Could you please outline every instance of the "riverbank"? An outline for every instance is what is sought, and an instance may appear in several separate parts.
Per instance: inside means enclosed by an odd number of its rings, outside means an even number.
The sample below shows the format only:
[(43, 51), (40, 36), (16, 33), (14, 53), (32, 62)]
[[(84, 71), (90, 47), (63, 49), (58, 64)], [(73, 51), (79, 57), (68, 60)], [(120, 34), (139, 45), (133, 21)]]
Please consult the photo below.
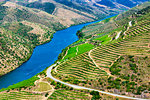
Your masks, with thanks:
[[(5, 75), (0, 77), (0, 82), (1, 80), (0, 86), (1, 86), (0, 88), (4, 88), (8, 87), (8, 86), (30, 78), (38, 73), (42, 71), (48, 66), (49, 66), (55, 62), (58, 58), (59, 54), (61, 53), (64, 48), (78, 40), (78, 37), (76, 35), (77, 31), (81, 29), (85, 26), (99, 21), (94, 21), (96, 22), (91, 22), (84, 24), (73, 26), (70, 27), (66, 29), (58, 31), (54, 34), (53, 39), (49, 42), (35, 47), (35, 50), (34, 48), (33, 53), (28, 61), (24, 62), (21, 66), (16, 69)], [(15, 77), (12, 77), (13, 76)]]
[[(20, 61), (18, 61), (17, 65), (13, 66), (10, 68), (5, 70), (4, 68), (4, 71), (1, 71), (0, 76), (1, 78), (4, 74), (5, 75), (13, 71), (18, 68), (25, 63), (31, 58), (33, 52), (36, 47), (47, 43), (51, 41), (53, 37), (53, 36), (56, 32), (56, 31), (52, 33), (49, 34), (51, 34), (49, 39), (43, 42), (39, 43), (35, 45), (32, 45), (30, 48), (30, 50), (28, 49), (29, 52), (25, 55), (22, 55), (25, 57), (21, 59), (24, 59)], [(69, 27), (77, 25), (75, 24), (73, 25), (71, 25), (62, 29), (56, 30), (59, 31), (69, 28), (67, 27)], [(85, 23), (86, 23), (86, 22), (85, 21)], [(83, 22), (83, 24), (84, 24), (84, 23)]]

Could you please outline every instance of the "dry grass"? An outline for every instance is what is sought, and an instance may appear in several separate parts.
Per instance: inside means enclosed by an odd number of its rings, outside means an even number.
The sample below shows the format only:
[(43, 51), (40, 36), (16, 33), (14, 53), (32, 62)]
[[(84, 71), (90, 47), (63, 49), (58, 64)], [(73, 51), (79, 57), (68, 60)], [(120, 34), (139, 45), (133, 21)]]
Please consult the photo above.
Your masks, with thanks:
[(33, 91), (37, 91), (41, 92), (50, 91), (52, 88), (48, 83), (44, 82), (39, 82), (38, 84), (37, 82), (36, 88), (35, 86)]
[(33, 28), (34, 29), (30, 31), (27, 33), (32, 33), (42, 35), (47, 32), (44, 30), (38, 25), (37, 24), (26, 21), (22, 21), (22, 23)]
[[(81, 21), (91, 21), (93, 20), (89, 18), (79, 14), (70, 10), (69, 10), (62, 8), (57, 8), (56, 12), (55, 13), (56, 16), (60, 19), (61, 19), (60, 23), (66, 26), (70, 26), (72, 24), (77, 24), (72, 20), (75, 19), (82, 19), (79, 21), (83, 22)], [(94, 17), (93, 15), (92, 17)]]

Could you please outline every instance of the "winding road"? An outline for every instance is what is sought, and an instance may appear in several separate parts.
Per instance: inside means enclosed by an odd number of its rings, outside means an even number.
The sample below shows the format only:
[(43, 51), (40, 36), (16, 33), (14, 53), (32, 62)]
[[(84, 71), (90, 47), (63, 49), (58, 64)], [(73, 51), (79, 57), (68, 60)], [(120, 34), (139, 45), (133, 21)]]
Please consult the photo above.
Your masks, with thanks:
[[(133, 98), (133, 97), (124, 96), (124, 95), (113, 94), (114, 93), (104, 92), (104, 91), (100, 91), (100, 90), (92, 89), (92, 88), (87, 88), (88, 87), (78, 86), (78, 85), (73, 85), (73, 84), (66, 83), (55, 78), (51, 75), (51, 72), (54, 66), (55, 67), (57, 64), (55, 64), (51, 66), (48, 68), (46, 73), (47, 74), (47, 77), (51, 78), (53, 80), (57, 82), (59, 82), (62, 84), (75, 88), (75, 89), (85, 89), (85, 90), (90, 90), (90, 91), (97, 91), (103, 94), (111, 95), (111, 96), (120, 97), (120, 98), (125, 98), (125, 99), (133, 99), (133, 100), (146, 100), (146, 99), (141, 99), (141, 98)], [(148, 100), (148, 99), (147, 99)]]

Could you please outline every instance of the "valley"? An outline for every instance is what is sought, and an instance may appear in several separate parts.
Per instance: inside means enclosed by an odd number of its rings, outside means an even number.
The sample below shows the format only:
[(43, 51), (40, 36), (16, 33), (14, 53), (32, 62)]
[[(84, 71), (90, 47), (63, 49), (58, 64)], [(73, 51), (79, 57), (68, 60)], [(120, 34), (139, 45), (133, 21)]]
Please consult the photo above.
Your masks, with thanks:
[[(11, 99), (28, 99), (59, 100), (63, 99), (68, 100), (76, 99), (91, 100), (127, 100), (138, 99), (145, 100), (150, 98), (150, 72), (150, 58), (150, 20), (150, 2), (146, 2), (118, 15), (111, 16), (103, 20), (98, 21), (74, 26), (70, 26), (76, 24), (83, 23), (95, 20), (100, 18), (96, 18), (97, 14), (92, 13), (90, 15), (85, 11), (86, 7), (83, 10), (80, 5), (85, 5), (87, 3), (103, 7), (109, 11), (106, 4), (103, 0), (80, 0), (82, 1), (74, 0), (70, 1), (52, 0), (48, 0), (55, 5), (56, 9), (53, 9), (52, 12), (44, 12), (43, 5), (39, 4), (41, 7), (35, 7), (36, 3), (32, 1), (20, 2), (14, 0), (14, 1), (1, 4), (1, 19), (0, 29), (2, 42), (1, 43), (2, 53), (1, 57), (6, 59), (1, 59), (1, 71), (4, 76), (0, 77), (0, 85), (2, 89), (0, 91), (0, 96), (2, 100), (6, 98)], [(109, 4), (113, 5), (117, 3), (123, 4), (127, 9), (132, 6), (126, 3), (141, 3), (133, 0), (125, 3), (117, 0), (112, 3), (108, 0)], [(9, 17), (16, 15), (16, 8), (19, 12), (25, 9), (29, 14), (23, 14), (27, 12), (21, 12), (22, 15), (14, 17)], [(71, 12), (67, 10), (68, 4), (72, 5), (74, 16), (70, 16)], [(81, 16), (87, 17), (84, 20), (80, 21)], [(23, 4), (31, 2), (30, 6), (25, 5)], [(14, 69), (15, 70), (5, 75), (4, 74)], [(29, 60), (22, 65), (20, 64), (29, 59)], [(8, 65), (13, 65), (15, 67), (8, 67)], [(5, 11), (10, 11), (9, 13), (5, 13)], [(80, 18), (75, 20), (71, 18)], [(15, 69), (19, 65), (21, 65), (19, 68)], [(78, 13), (77, 14), (77, 10), (82, 12)], [(60, 17), (64, 16), (65, 20)], [(107, 15), (114, 14), (112, 13)], [(68, 16), (64, 15), (68, 14)]]
[[(43, 11), (41, 11), (37, 9), (33, 9), (24, 7), (11, 2), (1, 3), (1, 16), (0, 25), (1, 39), (2, 37), (1, 43), (2, 43), (0, 47), (1, 47), (1, 55), (0, 64), (1, 66), (0, 71), (0, 75), (3, 75), (15, 69), (30, 58), (34, 48), (38, 45), (48, 42), (52, 39), (53, 35), (57, 30), (61, 30), (66, 28), (72, 25), (73, 24), (80, 24), (77, 22), (71, 22), (72, 19), (70, 15), (69, 19), (65, 20), (55, 16), (56, 15), (51, 15)], [(93, 19), (88, 18), (86, 19), (85, 19), (83, 23), (93, 21)], [(84, 18), (84, 16), (79, 16), (81, 15), (75, 14), (80, 18)], [(64, 23), (68, 22), (67, 23), (67, 24)], [(17, 45), (18, 47), (15, 46)]]

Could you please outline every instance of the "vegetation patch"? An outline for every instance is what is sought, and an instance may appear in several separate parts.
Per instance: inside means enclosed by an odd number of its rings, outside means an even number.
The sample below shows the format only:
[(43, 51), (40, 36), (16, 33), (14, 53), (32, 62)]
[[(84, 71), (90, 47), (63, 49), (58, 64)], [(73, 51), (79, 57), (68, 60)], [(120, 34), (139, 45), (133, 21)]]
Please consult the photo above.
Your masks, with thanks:
[(5, 99), (10, 100), (16, 100), (16, 99), (20, 100), (21, 99), (31, 100), (35, 99), (34, 100), (38, 99), (42, 99), (42, 95), (38, 94), (34, 94), (27, 92), (23, 91), (19, 92), (13, 91), (12, 92), (0, 93), (0, 99), (3, 100), (7, 100)]
[(101, 42), (101, 44), (107, 44), (111, 39), (112, 38), (107, 35), (106, 35), (95, 39), (94, 40), (102, 41)]
[(44, 82), (39, 82), (39, 84), (38, 82), (36, 87), (33, 88), (35, 88), (34, 91), (45, 92), (43, 91), (48, 91), (52, 89), (50, 85), (48, 83)]
[[(126, 87), (128, 92), (134, 91), (134, 93), (139, 95), (140, 94), (144, 91), (148, 91), (150, 87), (149, 88), (149, 84), (145, 84), (148, 82), (149, 78), (148, 79), (150, 68), (148, 67), (149, 63), (150, 62), (148, 57), (144, 57), (132, 56), (121, 56), (121, 58), (116, 61), (110, 68), (111, 73), (114, 75), (115, 75), (124, 80), (123, 83), (124, 85), (127, 84), (129, 85), (125, 85), (128, 87)], [(129, 83), (130, 85), (131, 83), (132, 87), (130, 87)]]
[(31, 86), (35, 86), (34, 82), (39, 79), (37, 76), (33, 76), (33, 77), (27, 80), (25, 80), (16, 84), (10, 86), (6, 88), (1, 89), (0, 91), (9, 90), (17, 89), (26, 88)]
[(88, 93), (83, 92), (76, 90), (71, 90), (59, 89), (55, 91), (48, 99), (49, 100), (51, 100), (58, 99), (56, 100), (60, 99), (58, 100), (62, 99), (65, 100), (63, 99), (71, 100), (76, 100), (77, 99), (82, 100), (80, 99), (85, 100), (91, 99), (90, 98), (90, 97)]
[(69, 59), (76, 56), (77, 55), (79, 55), (90, 50), (94, 48), (94, 45), (87, 43), (79, 45), (78, 45), (74, 47), (70, 47), (68, 51), (66, 57), (65, 55), (64, 59)]
[(45, 3), (35, 2), (31, 2), (33, 3), (26, 4), (26, 7), (34, 8), (42, 10), (48, 13), (52, 14), (55, 8), (55, 5), (52, 3), (47, 2)]

